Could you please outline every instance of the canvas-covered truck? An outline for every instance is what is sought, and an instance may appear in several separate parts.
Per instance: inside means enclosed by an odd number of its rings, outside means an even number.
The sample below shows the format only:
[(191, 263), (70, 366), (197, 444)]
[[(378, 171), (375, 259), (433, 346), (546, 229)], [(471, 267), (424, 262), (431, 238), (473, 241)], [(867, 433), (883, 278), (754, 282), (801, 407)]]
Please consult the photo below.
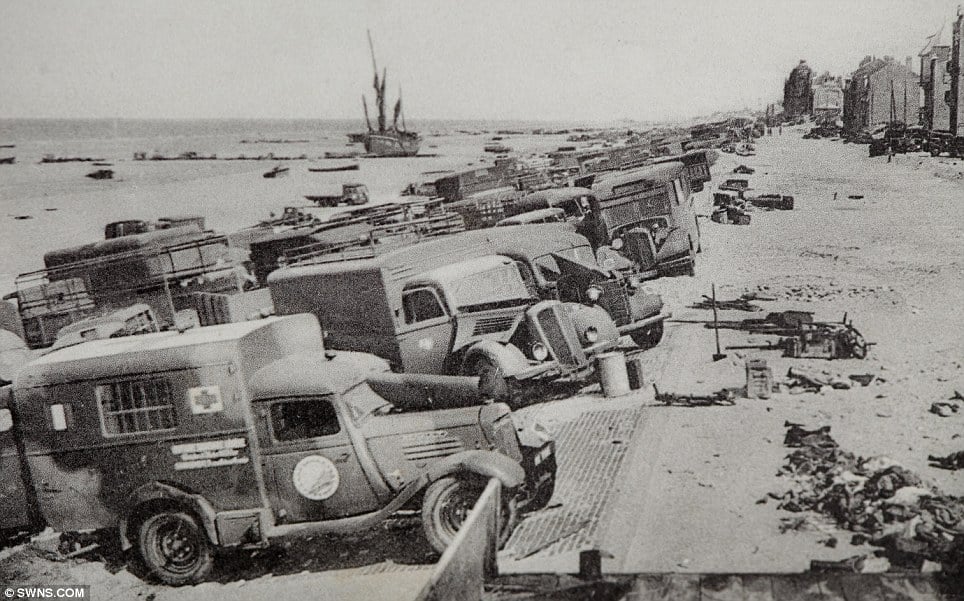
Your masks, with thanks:
[(598, 175), (591, 183), (593, 196), (589, 197), (591, 209), (580, 226), (580, 232), (590, 240), (597, 252), (609, 253), (614, 251), (632, 262), (637, 272), (655, 276), (690, 275), (695, 274), (695, 256), (700, 250), (700, 230), (685, 165), (678, 160), (630, 170)]
[[(49, 353), (21, 369), (12, 385), (0, 390), (0, 455), (3, 459), (0, 528), (22, 527), (35, 519), (61, 532), (115, 529), (124, 548), (134, 547), (155, 579), (174, 585), (199, 581), (210, 571), (218, 549), (262, 547), (285, 535), (340, 533), (366, 529), (402, 509), (421, 509), (426, 536), (436, 550), (443, 551), (489, 478), (498, 478), (504, 486), (501, 532), (506, 537), (518, 512), (545, 505), (551, 496), (555, 477), (554, 445), (543, 430), (534, 427), (517, 430), (507, 406), (497, 403), (413, 411), (405, 376), (385, 372), (385, 361), (360, 353), (325, 353), (317, 319), (307, 314), (186, 330), (88, 342)], [(445, 389), (446, 378), (435, 378), (433, 390)], [(403, 391), (398, 406), (390, 401), (394, 389)]]
[(276, 312), (281, 315), (308, 312), (319, 317), (329, 348), (371, 352), (387, 360), (395, 372), (481, 376), (495, 397), (510, 398), (512, 383), (548, 379), (578, 381), (592, 374), (594, 356), (619, 344), (617, 327), (601, 307), (541, 299), (526, 284), (514, 260), (491, 250), (475, 248), (468, 252), (450, 243), (456, 236), (422, 242), (381, 252), (378, 247), (358, 247), (339, 253), (318, 256), (279, 269), (269, 276), (268, 283)]

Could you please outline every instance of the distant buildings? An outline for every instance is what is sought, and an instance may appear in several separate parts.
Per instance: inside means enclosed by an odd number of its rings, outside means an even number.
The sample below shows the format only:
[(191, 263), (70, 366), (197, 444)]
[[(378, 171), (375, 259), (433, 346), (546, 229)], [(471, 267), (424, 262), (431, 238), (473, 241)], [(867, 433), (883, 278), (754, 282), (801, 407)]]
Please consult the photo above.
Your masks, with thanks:
[(843, 82), (842, 78), (831, 76), (828, 71), (812, 80), (812, 112), (815, 119), (818, 123), (833, 123), (842, 116), (844, 99)]
[(964, 137), (964, 81), (962, 81), (962, 65), (964, 65), (964, 13), (959, 7), (958, 16), (952, 28), (951, 64), (948, 73), (950, 78), (949, 93), (950, 107), (949, 126), (950, 132), (959, 137)]
[(926, 129), (946, 131), (950, 129), (951, 98), (950, 94), (951, 84), (951, 46), (942, 43), (943, 29), (930, 38), (919, 54), (920, 60), (920, 84), (923, 94), (923, 103), (921, 109), (920, 122)]
[(899, 63), (889, 56), (880, 59), (866, 56), (847, 82), (844, 91), (843, 121), (845, 130), (854, 131), (869, 129), (895, 121), (911, 124), (917, 123), (919, 119), (920, 103), (919, 78), (912, 70), (910, 57), (903, 63)]
[(797, 117), (811, 114), (813, 100), (811, 87), (812, 71), (804, 59), (798, 64), (790, 73), (784, 84), (784, 99), (783, 104), (785, 119), (793, 119)]

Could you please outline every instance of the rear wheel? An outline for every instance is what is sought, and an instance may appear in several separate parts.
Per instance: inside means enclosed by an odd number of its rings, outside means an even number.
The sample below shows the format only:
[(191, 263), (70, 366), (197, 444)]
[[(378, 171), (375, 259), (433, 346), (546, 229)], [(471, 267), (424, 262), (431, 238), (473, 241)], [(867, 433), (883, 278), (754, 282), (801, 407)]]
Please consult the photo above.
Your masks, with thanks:
[(139, 550), (146, 567), (152, 575), (165, 584), (176, 586), (200, 581), (209, 573), (213, 565), (214, 555), (212, 547), (198, 521), (190, 514), (183, 512), (162, 512), (154, 515), (146, 519), (139, 528)]
[[(453, 477), (445, 477), (433, 483), (427, 488), (423, 499), (422, 510), (423, 528), (428, 542), (440, 555), (448, 547), (467, 518), (483, 489), (477, 485), (461, 478)], [(515, 501), (509, 497), (507, 491), (503, 491), (503, 498), (500, 516), (498, 547), (502, 548), (517, 523), (517, 511)]]
[(632, 332), (630, 335), (633, 340), (640, 348), (647, 349), (654, 347), (661, 341), (664, 333), (664, 323), (661, 321), (648, 328)]

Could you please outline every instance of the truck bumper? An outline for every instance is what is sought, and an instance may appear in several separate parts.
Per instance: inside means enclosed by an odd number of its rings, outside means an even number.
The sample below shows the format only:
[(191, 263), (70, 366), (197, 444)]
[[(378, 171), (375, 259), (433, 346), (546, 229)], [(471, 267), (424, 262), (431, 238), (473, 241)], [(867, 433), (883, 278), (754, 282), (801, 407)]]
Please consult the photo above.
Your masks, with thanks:
[(635, 322), (618, 327), (618, 331), (620, 335), (625, 335), (638, 330), (646, 328), (669, 319), (673, 316), (671, 311), (663, 311), (659, 313)]

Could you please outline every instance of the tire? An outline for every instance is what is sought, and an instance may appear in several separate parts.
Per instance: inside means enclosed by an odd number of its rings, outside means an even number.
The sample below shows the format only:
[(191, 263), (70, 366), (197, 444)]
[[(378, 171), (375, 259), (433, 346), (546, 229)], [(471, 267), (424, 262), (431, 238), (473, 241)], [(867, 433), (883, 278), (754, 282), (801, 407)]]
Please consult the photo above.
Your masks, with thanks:
[[(440, 479), (430, 485), (425, 492), (421, 509), (423, 528), (426, 538), (435, 551), (442, 554), (452, 541), (482, 492), (481, 488), (465, 479), (449, 476)], [(507, 493), (503, 490), (503, 499), (500, 517), (498, 547), (501, 548), (507, 541), (517, 522), (517, 509), (514, 499), (507, 498)]]
[(141, 557), (150, 574), (162, 583), (173, 586), (195, 583), (204, 579), (212, 568), (214, 559), (213, 548), (207, 537), (206, 533), (193, 516), (184, 512), (171, 511), (159, 513), (149, 517), (140, 525), (138, 542)]
[(647, 349), (652, 348), (658, 345), (662, 338), (664, 333), (664, 325), (662, 321), (648, 328), (632, 332), (630, 336), (637, 346), (643, 349)]
[(480, 377), (479, 388), (483, 395), (502, 401), (507, 400), (512, 396), (503, 371), (488, 355), (480, 355), (467, 364), (463, 371), (464, 375)]

